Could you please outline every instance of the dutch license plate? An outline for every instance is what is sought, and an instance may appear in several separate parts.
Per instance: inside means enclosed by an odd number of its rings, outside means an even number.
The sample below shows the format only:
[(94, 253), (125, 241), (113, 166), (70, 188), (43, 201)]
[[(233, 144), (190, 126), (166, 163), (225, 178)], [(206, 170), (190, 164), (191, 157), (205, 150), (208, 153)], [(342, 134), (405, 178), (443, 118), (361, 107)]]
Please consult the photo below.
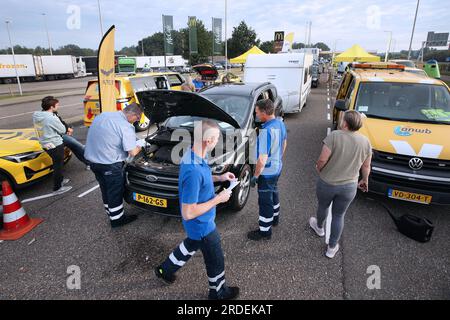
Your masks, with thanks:
[(406, 201), (419, 203), (426, 204), (430, 204), (432, 199), (432, 196), (414, 193), (407, 192), (393, 189), (389, 189), (388, 194), (389, 197), (392, 198)]
[(133, 193), (133, 197), (135, 201), (149, 205), (158, 207), (167, 208), (167, 200), (165, 199), (156, 198), (136, 193)]

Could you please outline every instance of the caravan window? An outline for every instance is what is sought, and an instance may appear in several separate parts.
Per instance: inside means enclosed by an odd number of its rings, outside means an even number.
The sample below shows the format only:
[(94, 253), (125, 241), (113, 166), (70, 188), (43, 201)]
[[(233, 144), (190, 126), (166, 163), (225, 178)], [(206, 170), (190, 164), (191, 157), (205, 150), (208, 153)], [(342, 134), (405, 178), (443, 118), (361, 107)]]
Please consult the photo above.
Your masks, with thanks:
[(304, 84), (306, 84), (308, 79), (309, 73), (309, 69), (307, 68), (305, 68), (304, 77)]
[(169, 74), (168, 76), (167, 74), (168, 81), (169, 79), (170, 86), (180, 86), (184, 83), (183, 79), (182, 79), (176, 74)]

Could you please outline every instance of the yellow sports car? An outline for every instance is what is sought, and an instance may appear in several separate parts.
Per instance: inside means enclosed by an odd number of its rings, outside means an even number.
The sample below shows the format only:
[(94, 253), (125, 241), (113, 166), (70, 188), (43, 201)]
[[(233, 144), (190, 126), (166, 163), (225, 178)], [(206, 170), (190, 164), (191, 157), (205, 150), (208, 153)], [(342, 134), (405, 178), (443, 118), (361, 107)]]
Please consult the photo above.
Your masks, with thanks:
[[(41, 147), (34, 129), (12, 129), (10, 130), (0, 129), (0, 180), (7, 180), (12, 184), (14, 188), (19, 188), (24, 187), (48, 175), (52, 172), (52, 160), (48, 155)], [(70, 150), (66, 148), (64, 162), (67, 163), (71, 156)]]

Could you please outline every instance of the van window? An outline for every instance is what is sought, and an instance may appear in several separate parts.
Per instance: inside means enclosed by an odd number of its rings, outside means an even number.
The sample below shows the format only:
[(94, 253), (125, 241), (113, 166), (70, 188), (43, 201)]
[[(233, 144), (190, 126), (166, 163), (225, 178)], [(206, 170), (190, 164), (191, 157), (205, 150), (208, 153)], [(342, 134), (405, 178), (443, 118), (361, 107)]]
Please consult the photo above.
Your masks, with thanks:
[(341, 83), (336, 99), (341, 100), (341, 99), (345, 99), (346, 96), (348, 91), (348, 88), (350, 84), (353, 79), (353, 76), (349, 73), (347, 73), (343, 79)]
[(345, 100), (347, 108), (349, 108), (350, 107), (351, 97), (353, 93), (353, 92), (356, 82), (354, 78), (348, 90)]
[(308, 70), (309, 69), (305, 68), (304, 75), (304, 84), (306, 84), (308, 76)]
[(443, 86), (412, 83), (362, 83), (358, 92), (355, 110), (365, 113), (369, 117), (380, 118), (380, 117), (394, 120), (424, 122), (436, 122), (450, 124), (450, 94), (447, 88)]

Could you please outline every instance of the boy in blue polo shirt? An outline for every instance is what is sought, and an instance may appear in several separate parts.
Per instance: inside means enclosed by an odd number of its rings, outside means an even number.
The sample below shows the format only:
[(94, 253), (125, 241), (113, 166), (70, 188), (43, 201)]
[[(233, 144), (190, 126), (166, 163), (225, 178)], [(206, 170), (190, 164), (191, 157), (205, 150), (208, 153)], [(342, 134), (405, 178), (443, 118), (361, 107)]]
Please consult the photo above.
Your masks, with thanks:
[(251, 180), (251, 186), (254, 187), (258, 184), (259, 223), (259, 229), (248, 233), (247, 238), (255, 241), (271, 239), (272, 231), (272, 226), (278, 226), (280, 210), (280, 204), (277, 183), (282, 170), (282, 160), (287, 144), (287, 133), (283, 121), (275, 117), (275, 109), (272, 101), (268, 99), (257, 101), (256, 108), (256, 115), (263, 124), (257, 139), (257, 162), (254, 175)]
[(201, 131), (203, 141), (195, 141), (192, 149), (188, 150), (181, 161), (179, 179), (180, 208), (182, 215), (184, 228), (188, 237), (173, 251), (163, 264), (155, 268), (155, 275), (167, 284), (175, 282), (175, 274), (199, 249), (202, 251), (209, 281), (209, 299), (227, 300), (237, 298), (240, 289), (236, 287), (229, 287), (225, 286), (224, 258), (219, 234), (216, 229), (215, 221), (216, 206), (229, 200), (231, 192), (227, 190), (222, 191), (219, 195), (215, 195), (213, 182), (218, 181), (231, 181), (236, 179), (233, 173), (226, 173), (221, 176), (212, 176), (210, 168), (205, 159), (208, 152), (214, 149), (219, 139), (220, 130), (216, 122), (206, 120), (195, 126), (195, 132)]

